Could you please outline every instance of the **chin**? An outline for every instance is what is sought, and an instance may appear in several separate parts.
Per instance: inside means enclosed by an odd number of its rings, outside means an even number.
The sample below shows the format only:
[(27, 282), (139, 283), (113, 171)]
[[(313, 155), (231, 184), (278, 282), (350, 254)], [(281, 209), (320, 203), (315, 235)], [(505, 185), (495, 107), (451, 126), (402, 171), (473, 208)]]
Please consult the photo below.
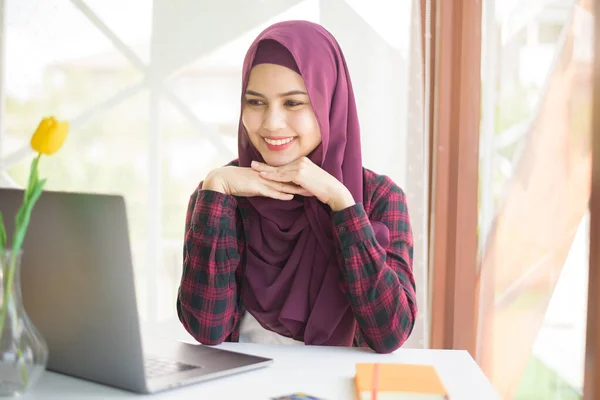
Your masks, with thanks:
[(293, 159), (292, 159), (288, 161), (278, 157), (277, 158), (273, 158), (267, 157), (268, 158), (262, 157), (265, 161), (265, 163), (273, 167), (280, 167), (288, 164), (295, 160)]
[(286, 165), (301, 157), (294, 155), (274, 155), (270, 152), (267, 154), (261, 154), (264, 161), (267, 164), (274, 167), (278, 167)]

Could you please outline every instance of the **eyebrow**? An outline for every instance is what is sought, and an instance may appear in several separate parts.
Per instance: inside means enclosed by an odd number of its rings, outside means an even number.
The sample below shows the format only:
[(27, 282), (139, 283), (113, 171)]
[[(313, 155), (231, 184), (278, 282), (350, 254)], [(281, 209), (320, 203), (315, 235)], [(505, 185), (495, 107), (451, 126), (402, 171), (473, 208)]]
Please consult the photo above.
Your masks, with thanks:
[[(303, 91), (299, 90), (293, 90), (287, 92), (278, 94), (278, 97), (283, 97), (293, 95), (307, 95), (307, 93)], [(259, 97), (266, 98), (266, 96), (262, 94), (252, 90), (247, 90), (245, 95), (251, 95)]]

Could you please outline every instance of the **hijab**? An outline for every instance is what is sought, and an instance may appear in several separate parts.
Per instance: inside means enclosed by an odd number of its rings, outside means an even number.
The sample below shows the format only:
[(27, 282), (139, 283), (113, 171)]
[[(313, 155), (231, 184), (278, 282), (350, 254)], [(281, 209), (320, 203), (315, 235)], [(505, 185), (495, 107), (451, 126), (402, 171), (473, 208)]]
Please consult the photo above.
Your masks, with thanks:
[[(356, 327), (356, 321), (349, 302), (340, 288), (341, 267), (338, 262), (331, 210), (314, 197), (295, 196), (294, 200), (285, 201), (262, 197), (241, 198), (248, 210), (246, 231), (247, 253), (242, 301), (246, 310), (251, 313), (264, 328), (311, 345), (352, 346)], [(274, 24), (262, 32), (249, 47), (243, 65), (242, 88), (242, 105), (252, 66), (262, 63), (270, 63), (288, 67), (302, 76), (319, 126), (322, 142), (309, 156), (310, 160), (343, 183), (349, 190), (357, 203), (363, 202), (363, 180), (360, 131), (355, 100), (346, 62), (338, 44), (332, 35), (320, 25), (305, 21), (287, 21)], [(265, 162), (250, 141), (240, 116), (238, 136), (239, 166), (248, 168), (253, 160)], [(377, 223), (374, 227), (378, 239), (387, 240), (388, 232), (384, 225)]]

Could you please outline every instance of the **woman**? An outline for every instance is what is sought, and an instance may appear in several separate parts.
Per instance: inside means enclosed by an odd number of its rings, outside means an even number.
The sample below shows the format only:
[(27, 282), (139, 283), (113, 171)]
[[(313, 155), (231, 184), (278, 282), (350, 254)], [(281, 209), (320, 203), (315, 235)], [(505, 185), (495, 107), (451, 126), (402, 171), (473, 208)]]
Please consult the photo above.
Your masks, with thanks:
[(342, 346), (368, 346), (380, 353), (393, 352), (405, 342), (413, 328), (417, 311), (412, 263), (413, 242), (404, 192), (388, 178), (362, 168), (359, 125), (353, 92), (344, 57), (335, 39), (322, 26), (304, 21), (289, 21), (275, 24), (261, 33), (248, 50), (243, 67), (241, 115), (238, 134), (238, 160), (210, 172), (190, 198), (186, 224), (183, 273), (177, 303), (179, 318), (187, 331), (201, 343), (211, 345), (243, 338), (252, 342)]

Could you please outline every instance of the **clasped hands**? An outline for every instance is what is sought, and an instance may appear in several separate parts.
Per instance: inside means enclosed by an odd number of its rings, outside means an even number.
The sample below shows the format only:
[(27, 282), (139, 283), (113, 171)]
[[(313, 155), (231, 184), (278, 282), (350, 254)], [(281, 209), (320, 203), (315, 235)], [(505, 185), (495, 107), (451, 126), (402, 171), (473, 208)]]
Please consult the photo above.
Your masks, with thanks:
[(250, 168), (227, 166), (211, 171), (204, 182), (203, 189), (216, 191), (227, 194), (245, 197), (261, 196), (282, 200), (292, 200), (294, 195), (313, 196), (323, 203), (327, 204), (333, 211), (339, 211), (355, 204), (352, 194), (339, 180), (315, 164), (308, 157), (302, 157), (290, 163), (276, 168), (264, 163), (253, 161)]

